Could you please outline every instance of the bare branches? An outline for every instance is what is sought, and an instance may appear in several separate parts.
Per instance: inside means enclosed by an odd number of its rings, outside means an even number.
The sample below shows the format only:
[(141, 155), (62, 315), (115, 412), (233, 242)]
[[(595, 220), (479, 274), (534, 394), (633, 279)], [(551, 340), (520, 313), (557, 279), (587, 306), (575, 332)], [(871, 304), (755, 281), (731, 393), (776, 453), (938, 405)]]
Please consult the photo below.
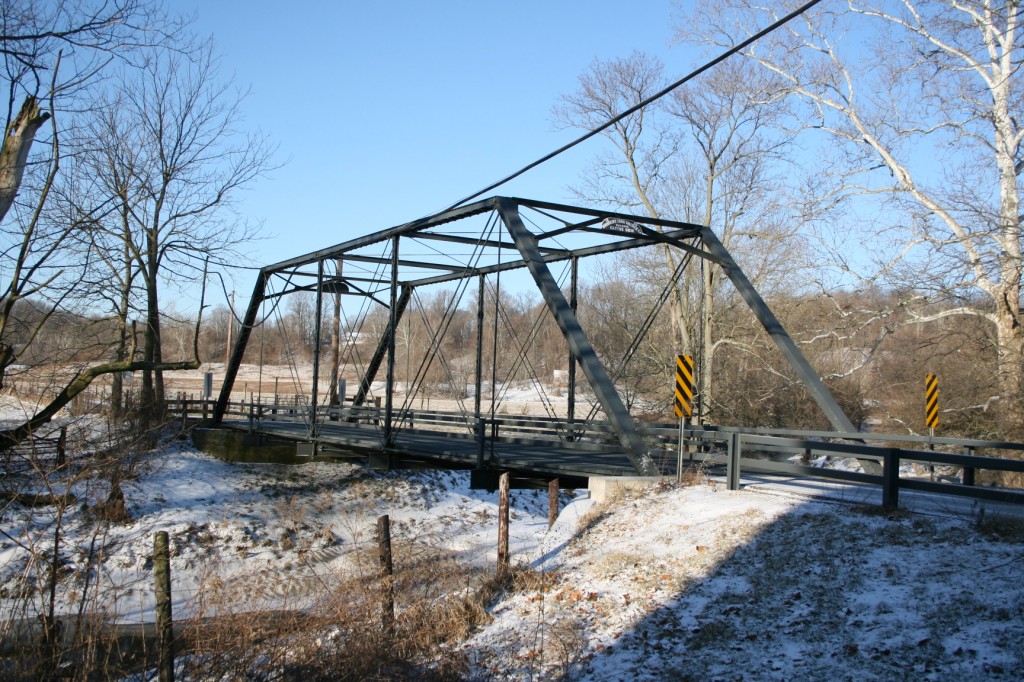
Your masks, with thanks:
[[(970, 314), (991, 324), (997, 336), (996, 355), (1008, 433), (1024, 432), (1024, 321), (1020, 310), (1024, 231), (1020, 217), (1024, 98), (1020, 97), (1024, 47), (1020, 26), (1022, 9), (1018, 1), (937, 0), (929, 3), (912, 0), (850, 0), (846, 11), (819, 10), (747, 50), (748, 59), (779, 80), (805, 113), (805, 140), (824, 134), (841, 146), (824, 149), (838, 186), (829, 197), (829, 209), (845, 206), (852, 222), (871, 214), (893, 238), (883, 242), (890, 251), (859, 263), (880, 263), (877, 271), (856, 275), (864, 282), (888, 282), (964, 296), (982, 293), (983, 297), (943, 312), (917, 316), (913, 324), (940, 323), (945, 319)], [(748, 0), (722, 0), (695, 10), (685, 34), (717, 45), (773, 11)]]
[[(68, 54), (81, 54), (85, 59), (67, 85), (74, 88), (87, 80), (112, 59), (128, 59), (137, 48), (149, 46), (168, 46), (181, 35), (182, 22), (169, 18), (159, 4), (149, 0), (3, 0), (0, 5), (0, 56), (6, 63), (8, 73), (16, 82), (28, 76), (40, 83), (40, 73), (53, 70), (52, 56), (60, 50)], [(25, 83), (30, 93), (34, 94), (30, 83)]]
[[(162, 266), (169, 264), (204, 281), (211, 253), (227, 261), (238, 243), (253, 235), (250, 227), (225, 211), (238, 189), (266, 171), (270, 150), (262, 137), (237, 133), (242, 95), (217, 78), (210, 44), (198, 45), (154, 0), (0, 0), (0, 76), (9, 92), (9, 123), (0, 156), (0, 221), (5, 222), (0, 245), (0, 267), (9, 279), (0, 302), (0, 386), (5, 368), (30, 351), (45, 323), (75, 306), (111, 308), (117, 323), (104, 327), (116, 337), (74, 359), (93, 362), (33, 419), (44, 421), (94, 378), (112, 372), (116, 388), (125, 368), (153, 372), (193, 366), (199, 361), (165, 362), (160, 347), (160, 308), (157, 291)], [(145, 320), (143, 357), (135, 357), (127, 322), (139, 313), (142, 301)], [(48, 121), (52, 125), (47, 148), (32, 144)], [(118, 88), (98, 87), (99, 77), (117, 79)], [(25, 310), (32, 323), (14, 319), (16, 305)], [(43, 111), (36, 93), (46, 93), (49, 111)], [(16, 102), (24, 102), (15, 116)]]

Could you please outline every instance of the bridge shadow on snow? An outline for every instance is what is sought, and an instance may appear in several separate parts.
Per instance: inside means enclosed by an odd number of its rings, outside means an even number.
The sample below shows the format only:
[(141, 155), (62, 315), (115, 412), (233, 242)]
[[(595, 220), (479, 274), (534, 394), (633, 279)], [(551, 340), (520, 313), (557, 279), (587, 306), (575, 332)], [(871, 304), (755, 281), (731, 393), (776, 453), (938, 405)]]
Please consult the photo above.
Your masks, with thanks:
[[(534, 562), (552, 575), (554, 584), (544, 597), (543, 615), (530, 618), (521, 638), (531, 649), (518, 656), (529, 678), (717, 680), (924, 679), (1024, 679), (1024, 594), (1020, 582), (1021, 538), (999, 543), (980, 536), (969, 517), (946, 518), (899, 511), (887, 514), (876, 506), (814, 501), (767, 504), (782, 512), (760, 512), (758, 500), (780, 500), (750, 492), (729, 493), (721, 489), (715, 496), (754, 495), (753, 504), (721, 511), (733, 519), (711, 531), (707, 510), (689, 522), (657, 505), (645, 505), (642, 498), (620, 500), (580, 520), (590, 525)], [(589, 547), (589, 562), (583, 567), (574, 558), (584, 543)], [(688, 488), (649, 494), (686, 496)], [(642, 517), (631, 541), (622, 540)], [(567, 549), (570, 554), (562, 563), (556, 558)], [(702, 506), (699, 498), (683, 505)], [(572, 574), (558, 566), (576, 566)]]

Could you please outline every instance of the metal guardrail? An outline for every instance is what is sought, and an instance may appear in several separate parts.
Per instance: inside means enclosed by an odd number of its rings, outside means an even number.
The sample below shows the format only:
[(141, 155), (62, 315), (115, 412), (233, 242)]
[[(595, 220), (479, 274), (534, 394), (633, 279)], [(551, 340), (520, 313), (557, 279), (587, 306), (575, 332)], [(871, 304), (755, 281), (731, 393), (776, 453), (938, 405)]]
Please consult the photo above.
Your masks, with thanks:
[[(771, 473), (785, 473), (804, 476), (881, 485), (883, 506), (893, 508), (898, 507), (901, 488), (984, 500), (1024, 504), (1024, 489), (974, 485), (978, 470), (1024, 473), (1024, 460), (893, 447), (885, 447), (853, 442), (832, 442), (806, 437), (785, 437), (732, 428), (715, 431), (695, 430), (689, 434), (689, 440), (703, 444), (706, 450), (713, 450), (709, 445), (724, 445), (724, 451), (697, 453), (694, 458), (703, 461), (720, 462), (724, 459), (729, 490), (739, 490), (741, 470)], [(881, 475), (808, 466), (803, 464), (744, 456), (745, 452), (771, 455), (823, 455), (876, 460), (883, 466)], [(900, 477), (900, 469), (903, 461), (930, 466), (941, 465), (961, 468), (961, 480), (957, 483), (945, 483)], [(945, 438), (943, 444), (967, 449), (1024, 450), (1024, 444), (998, 441), (965, 440)], [(847, 440), (866, 440), (927, 443), (936, 439), (903, 437), (881, 434), (840, 434), (825, 432), (812, 432), (816, 436), (825, 436)]]
[[(731, 427), (695, 427), (686, 428), (683, 439), (691, 460), (712, 464), (725, 464), (728, 488), (739, 489), (741, 471), (779, 473), (882, 486), (883, 506), (898, 507), (900, 489), (915, 490), (994, 501), (1024, 504), (1024, 490), (975, 485), (977, 471), (1024, 472), (1024, 460), (978, 455), (979, 450), (1024, 452), (1024, 443), (910, 435)], [(481, 432), (491, 440), (528, 445), (552, 445), (572, 443), (572, 447), (582, 449), (620, 447), (609, 424), (601, 421), (576, 421), (544, 416), (481, 416), (479, 420), (470, 414), (426, 409), (395, 409), (391, 416), (396, 428), (444, 430), (465, 437), (479, 437)], [(248, 401), (228, 403), (226, 416), (247, 419), (252, 430), (262, 421), (310, 422), (309, 405)], [(381, 426), (386, 414), (378, 405), (317, 407), (318, 423), (345, 422)], [(647, 448), (673, 454), (679, 452), (679, 423), (664, 422), (638, 424), (638, 430)], [(878, 475), (778, 460), (800, 454), (805, 459), (824, 456), (878, 461), (883, 471)], [(899, 476), (902, 462), (961, 468), (959, 483), (926, 481)], [(169, 399), (168, 413), (183, 418), (210, 418), (215, 400)], [(960, 448), (962, 453), (956, 453), (891, 446), (896, 442), (926, 447)]]

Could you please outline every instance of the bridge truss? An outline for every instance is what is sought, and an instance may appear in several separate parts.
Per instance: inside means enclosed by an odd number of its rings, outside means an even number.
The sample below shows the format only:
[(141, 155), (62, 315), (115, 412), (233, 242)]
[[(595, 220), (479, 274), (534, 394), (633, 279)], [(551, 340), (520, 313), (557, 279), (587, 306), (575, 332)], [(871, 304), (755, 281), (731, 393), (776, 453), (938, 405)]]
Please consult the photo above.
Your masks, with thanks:
[[(312, 292), (316, 296), (315, 347), (321, 347), (324, 302), (327, 296), (358, 297), (362, 302), (387, 311), (387, 322), (378, 330), (375, 349), (363, 366), (352, 406), (362, 406), (383, 365), (385, 373), (381, 448), (386, 453), (393, 447), (400, 424), (395, 406), (396, 342), (402, 320), (416, 291), (435, 285), (455, 286), (461, 297), (476, 280), (477, 299), (473, 408), (467, 419), (482, 424), (482, 386), (489, 373), (484, 365), (483, 341), (485, 289), (489, 280), (526, 270), (568, 346), (568, 423), (575, 421), (577, 367), (582, 373), (617, 442), (624, 448), (634, 469), (640, 474), (653, 474), (653, 464), (605, 361), (595, 350), (577, 315), (579, 263), (583, 260), (630, 249), (655, 246), (670, 249), (680, 261), (675, 278), (694, 256), (718, 265), (767, 331), (834, 427), (845, 433), (855, 429), (760, 295), (714, 232), (706, 226), (517, 198), (493, 197), (264, 267), (260, 271), (232, 353), (214, 413), (214, 421), (222, 421), (244, 355), (263, 306), (298, 292)], [(319, 351), (314, 356), (309, 438), (316, 441), (318, 405), (325, 401), (320, 392)], [(560, 266), (570, 273), (567, 296), (551, 268)], [(484, 429), (479, 428), (480, 466), (484, 466)], [(446, 324), (442, 320), (434, 330), (433, 347)]]

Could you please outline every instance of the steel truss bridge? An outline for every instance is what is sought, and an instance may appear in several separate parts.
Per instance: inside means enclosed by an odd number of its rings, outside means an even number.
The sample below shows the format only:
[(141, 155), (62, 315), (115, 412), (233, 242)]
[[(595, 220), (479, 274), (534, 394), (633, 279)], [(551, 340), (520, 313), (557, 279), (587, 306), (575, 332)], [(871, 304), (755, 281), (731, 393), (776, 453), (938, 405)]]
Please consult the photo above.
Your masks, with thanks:
[[(467, 417), (476, 428), (477, 467), (488, 466), (488, 431), (482, 399), (484, 378), (495, 374), (483, 362), (484, 314), (487, 279), (526, 269), (568, 346), (567, 411), (562, 450), (586, 448), (575, 432), (577, 369), (582, 372), (612, 439), (636, 474), (655, 474), (654, 459), (625, 405), (610, 370), (595, 350), (577, 315), (580, 262), (601, 255), (645, 247), (662, 247), (677, 266), (670, 279), (677, 280), (693, 257), (713, 262), (721, 268), (783, 353), (834, 427), (841, 431), (854, 431), (850, 422), (722, 242), (707, 226), (517, 198), (493, 197), (261, 268), (226, 373), (213, 420), (222, 421), (237, 373), (262, 307), (269, 301), (298, 292), (314, 292), (316, 297), (315, 348), (321, 347), (324, 296), (356, 297), (388, 310), (387, 324), (379, 331), (375, 350), (366, 363), (351, 404), (355, 409), (365, 405), (373, 383), (384, 364), (384, 407), (378, 446), (383, 454), (400, 452), (405, 414), (395, 403), (396, 335), (415, 291), (440, 284), (455, 288), (459, 301), (474, 280), (478, 290), (473, 405)], [(324, 424), (317, 409), (322, 402), (319, 353), (314, 354), (309, 420), (304, 437), (315, 443), (324, 437)], [(568, 264), (570, 273), (567, 296), (552, 271), (554, 264)], [(439, 349), (438, 339), (450, 322), (449, 310), (434, 330), (431, 349)], [(435, 351), (429, 359), (445, 363)]]
[[(591, 259), (632, 249), (657, 248), (675, 268), (640, 333), (644, 334), (668, 297), (669, 285), (678, 281), (695, 257), (719, 266), (796, 373), (843, 442), (835, 452), (860, 459), (866, 482), (878, 483), (901, 457), (866, 444), (726, 247), (708, 226), (518, 198), (492, 197), (261, 268), (211, 416), (213, 422), (296, 442), (301, 455), (357, 453), (386, 468), (411, 459), (472, 468), (483, 479), (507, 469), (542, 478), (675, 473), (680, 444), (673, 424), (643, 425), (629, 413), (616, 380), (636, 347), (636, 338), (621, 359), (600, 356), (578, 317), (580, 266)], [(254, 330), (267, 319), (266, 306), (277, 309), (284, 297), (302, 292), (315, 294), (314, 348), (322, 348), (325, 301), (355, 301), (361, 311), (347, 327), (364, 336), (373, 326), (366, 323), (373, 311), (385, 313), (386, 321), (377, 327), (368, 356), (353, 364), (361, 370), (353, 396), (329, 401), (321, 372), (321, 353), (314, 353), (312, 379), (302, 404), (231, 403), (233, 386)], [(510, 416), (496, 411), (500, 282), (525, 271), (542, 298), (547, 317), (556, 324), (567, 349), (566, 405), (564, 414)], [(415, 398), (431, 365), (442, 366), (450, 386), (458, 384), (440, 343), (466, 293), (477, 302), (473, 338), (464, 340), (472, 349), (471, 392), (456, 411), (414, 409)], [(445, 286), (452, 292), (439, 319), (424, 322), (431, 335), (414, 377), (407, 371), (404, 391), (396, 391), (396, 342), (402, 321), (418, 291)], [(737, 485), (743, 439), (699, 427), (687, 429), (687, 439), (701, 461), (727, 453)], [(764, 448), (800, 452), (822, 451), (821, 435), (794, 435), (788, 444), (761, 443)], [(510, 340), (501, 357), (514, 355), (517, 366), (529, 365), (531, 338)], [(484, 343), (489, 292), (493, 301), (494, 351), (485, 362)], [(972, 472), (975, 467), (1005, 469), (1001, 464), (944, 462)], [(781, 436), (746, 430), (747, 447), (758, 439)], [(577, 403), (577, 383), (587, 392), (586, 415)], [(901, 458), (924, 462), (924, 451), (905, 451)], [(490, 386), (489, 405), (484, 402), (485, 384)], [(665, 367), (666, 391), (670, 385), (670, 369)], [(973, 474), (961, 482), (973, 488)], [(968, 447), (996, 447), (978, 442)]]

